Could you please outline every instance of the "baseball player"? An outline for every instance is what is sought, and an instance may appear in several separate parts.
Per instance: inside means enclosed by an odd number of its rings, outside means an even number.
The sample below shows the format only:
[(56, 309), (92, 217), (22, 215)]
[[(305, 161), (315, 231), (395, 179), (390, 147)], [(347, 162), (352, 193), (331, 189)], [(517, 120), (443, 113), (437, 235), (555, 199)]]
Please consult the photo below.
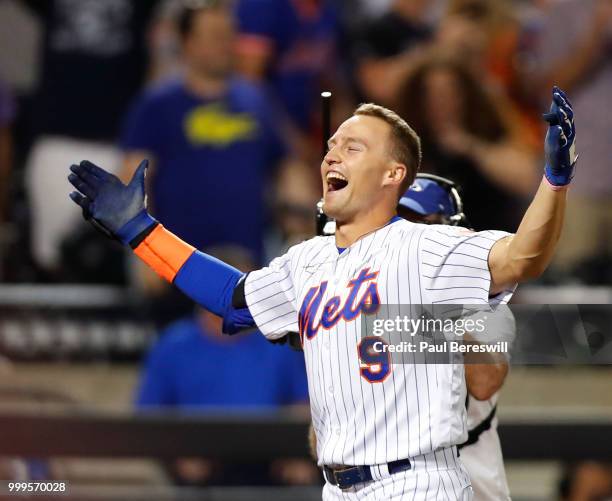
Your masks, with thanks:
[[(468, 395), (466, 400), (467, 414), (468, 440), (460, 446), (461, 459), (469, 473), (474, 493), (474, 501), (509, 500), (510, 496), (506, 478), (501, 447), (497, 431), (497, 423), (496, 410), (499, 390), (503, 384), (509, 368), (508, 353), (503, 353), (489, 363), (472, 364), (466, 363), (465, 372)], [(444, 224), (469, 227), (457, 185), (450, 180), (430, 174), (418, 174), (415, 182), (400, 199), (398, 206), (398, 214), (411, 221), (429, 224)], [(512, 341), (515, 336), (515, 322), (510, 310), (498, 310), (499, 321), (495, 325), (504, 332), (496, 332), (498, 337)]]
[(202, 253), (169, 232), (147, 212), (144, 187), (147, 162), (143, 160), (128, 185), (87, 160), (70, 167), (69, 180), (77, 190), (70, 195), (97, 228), (131, 247), (139, 258), (207, 309), (223, 317), (226, 334), (255, 326), (269, 339), (279, 338), (294, 330), (300, 333), (304, 349), (313, 423), (317, 437), (319, 463), (325, 471), (324, 499), (374, 499), (461, 500), (473, 498), (469, 478), (457, 455), (457, 446), (467, 439), (463, 364), (392, 364), (384, 352), (374, 356), (361, 320), (378, 311), (382, 304), (476, 304), (493, 306), (508, 301), (516, 284), (540, 275), (550, 262), (561, 230), (567, 190), (575, 169), (575, 130), (571, 105), (560, 90), (554, 87), (546, 145), (547, 160), (542, 182), (515, 235), (490, 230), (476, 233), (457, 227), (415, 224), (396, 216), (398, 199), (412, 183), (420, 164), (420, 140), (411, 128), (394, 112), (373, 104), (362, 105), (334, 132), (321, 166), (325, 213), (337, 221), (334, 237), (316, 237), (295, 246), (264, 268), (246, 275)]
[[(465, 372), (468, 395), (466, 400), (467, 414), (468, 440), (460, 445), (461, 459), (469, 474), (474, 494), (474, 501), (510, 500), (501, 447), (497, 431), (496, 409), (499, 390), (503, 384), (509, 368), (507, 352), (486, 363), (466, 363)], [(415, 223), (440, 224), (469, 227), (468, 219), (463, 211), (463, 205), (458, 188), (454, 182), (446, 178), (430, 174), (418, 173), (414, 182), (399, 200), (397, 211), (400, 216)], [(498, 310), (496, 327), (504, 331), (496, 333), (498, 337), (510, 342), (515, 338), (515, 322), (510, 310)], [(320, 235), (333, 235), (335, 231), (335, 222), (329, 219), (322, 211), (322, 203), (317, 204), (317, 227)], [(311, 429), (309, 435), (309, 443), (311, 452), (316, 460), (316, 436)], [(299, 346), (292, 332), (289, 342), (292, 346)]]

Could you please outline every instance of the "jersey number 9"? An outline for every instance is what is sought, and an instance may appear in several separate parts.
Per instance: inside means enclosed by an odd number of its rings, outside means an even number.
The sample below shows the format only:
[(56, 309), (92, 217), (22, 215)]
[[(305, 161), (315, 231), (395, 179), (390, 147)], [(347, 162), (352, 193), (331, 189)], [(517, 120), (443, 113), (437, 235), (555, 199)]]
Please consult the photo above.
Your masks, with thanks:
[(370, 383), (378, 383), (382, 382), (387, 378), (391, 371), (390, 355), (387, 350), (388, 344), (386, 341), (379, 337), (368, 336), (363, 338), (358, 345), (358, 350), (360, 362), (360, 375)]

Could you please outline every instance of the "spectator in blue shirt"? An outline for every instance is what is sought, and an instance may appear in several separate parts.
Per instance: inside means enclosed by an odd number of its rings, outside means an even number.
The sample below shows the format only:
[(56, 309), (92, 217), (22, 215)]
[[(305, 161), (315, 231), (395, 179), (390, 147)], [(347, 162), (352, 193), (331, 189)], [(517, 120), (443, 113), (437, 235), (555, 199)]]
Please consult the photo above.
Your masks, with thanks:
[(263, 233), (266, 221), (264, 202), (264, 192), (273, 170), (284, 157), (285, 150), (278, 123), (269, 100), (259, 87), (238, 78), (233, 73), (234, 28), (232, 15), (222, 1), (183, 7), (179, 16), (179, 32), (181, 37), (185, 71), (181, 78), (157, 86), (144, 93), (133, 106), (124, 127), (120, 145), (126, 153), (125, 177), (129, 179), (135, 167), (144, 156), (153, 161), (149, 174), (151, 205), (155, 216), (170, 230), (199, 248), (214, 245), (237, 245), (249, 250), (258, 262), (261, 258)]
[(136, 401), (138, 408), (169, 407), (200, 411), (217, 407), (225, 409), (229, 407), (239, 410), (275, 410), (282, 406), (302, 404), (307, 403), (308, 396), (303, 354), (282, 346), (274, 346), (258, 333), (225, 337), (221, 333), (221, 319), (204, 310), (199, 310), (194, 316), (177, 321), (161, 333), (159, 340), (149, 353), (142, 375)]
[[(160, 339), (149, 353), (136, 396), (136, 404), (139, 409), (166, 408), (179, 409), (185, 412), (203, 412), (207, 410), (221, 410), (232, 412), (264, 412), (291, 406), (298, 412), (308, 413), (308, 395), (303, 354), (282, 346), (273, 346), (259, 333), (224, 337), (221, 333), (221, 319), (204, 310), (199, 310), (194, 316), (177, 321), (162, 333)], [(317, 468), (307, 459), (281, 459), (268, 463), (242, 461), (237, 457), (235, 463), (222, 463), (210, 458), (180, 458), (168, 465), (170, 474), (178, 485), (212, 485), (301, 484), (316, 482), (319, 478)]]

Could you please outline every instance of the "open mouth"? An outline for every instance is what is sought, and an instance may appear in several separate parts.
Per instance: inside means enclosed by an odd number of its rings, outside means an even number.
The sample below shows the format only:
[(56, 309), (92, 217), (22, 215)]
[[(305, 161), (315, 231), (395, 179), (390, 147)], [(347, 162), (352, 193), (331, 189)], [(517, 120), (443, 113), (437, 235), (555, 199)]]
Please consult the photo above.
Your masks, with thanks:
[(348, 180), (341, 174), (337, 172), (329, 172), (326, 178), (328, 192), (332, 192), (337, 191), (344, 189), (348, 184)]

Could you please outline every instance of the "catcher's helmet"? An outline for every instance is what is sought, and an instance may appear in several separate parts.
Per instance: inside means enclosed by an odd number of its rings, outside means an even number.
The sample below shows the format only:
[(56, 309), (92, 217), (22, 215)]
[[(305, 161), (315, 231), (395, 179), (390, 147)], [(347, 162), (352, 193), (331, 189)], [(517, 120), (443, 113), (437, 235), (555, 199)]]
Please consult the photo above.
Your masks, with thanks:
[(463, 211), (463, 203), (459, 191), (459, 187), (452, 180), (436, 175), (425, 173), (419, 173), (413, 183), (400, 199), (398, 205), (414, 212), (422, 216), (437, 215), (441, 216), (441, 223), (453, 226), (469, 226), (467, 219)]

